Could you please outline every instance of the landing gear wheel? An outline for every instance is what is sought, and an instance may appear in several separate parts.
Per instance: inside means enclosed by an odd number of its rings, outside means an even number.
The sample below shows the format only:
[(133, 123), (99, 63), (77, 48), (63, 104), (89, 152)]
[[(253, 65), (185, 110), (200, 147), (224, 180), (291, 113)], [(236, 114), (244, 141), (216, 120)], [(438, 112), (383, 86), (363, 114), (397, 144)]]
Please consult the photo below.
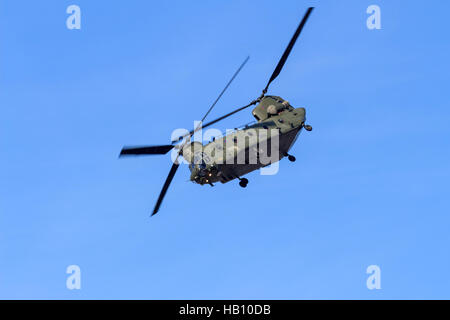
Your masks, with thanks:
[(245, 188), (246, 187), (248, 183), (248, 179), (244, 178), (243, 178), (241, 179), (240, 180), (239, 185), (243, 188)]
[(294, 156), (290, 155), (288, 155), (288, 160), (291, 162), (295, 162), (296, 160), (296, 158)]
[(308, 125), (304, 125), (305, 130), (310, 131), (312, 131), (312, 126)]

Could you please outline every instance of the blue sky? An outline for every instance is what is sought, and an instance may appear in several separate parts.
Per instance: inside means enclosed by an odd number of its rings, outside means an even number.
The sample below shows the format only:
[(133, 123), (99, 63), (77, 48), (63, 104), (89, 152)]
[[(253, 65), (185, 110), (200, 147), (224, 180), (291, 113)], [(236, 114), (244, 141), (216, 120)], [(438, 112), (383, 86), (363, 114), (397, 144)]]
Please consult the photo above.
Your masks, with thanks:
[[(443, 1), (271, 1), (212, 1), (151, 3), (147, 1), (11, 1), (0, 2), (0, 228), (0, 298), (117, 299), (246, 299), (349, 299), (450, 298), (449, 213), (449, 65), (448, 16), (450, 4)], [(291, 151), (298, 159), (294, 164), (283, 159), (277, 176), (261, 176), (257, 171), (248, 175), (249, 186), (244, 190), (235, 182), (202, 187), (188, 182), (188, 167), (180, 167), (158, 215), (148, 218), (171, 164), (169, 155), (120, 160), (116, 159), (123, 144), (166, 144), (174, 128), (191, 128), (194, 120), (199, 120), (244, 58), (250, 54), (250, 60), (208, 119), (212, 119), (252, 100), (260, 93), (308, 5), (317, 6), (278, 79), (272, 84), (269, 93), (281, 96), (297, 107), (306, 107), (308, 121), (315, 130), (302, 134)], [(73, 3), (81, 6), (82, 30), (66, 29), (66, 8)], [(82, 290), (66, 289), (66, 267), (73, 264), (80, 266)], [(381, 290), (366, 289), (366, 268), (373, 264), (381, 267)], [(380, 5), (382, 30), (368, 30), (366, 8), (372, 4)], [(221, 122), (219, 129), (231, 128), (253, 120), (248, 110)]]

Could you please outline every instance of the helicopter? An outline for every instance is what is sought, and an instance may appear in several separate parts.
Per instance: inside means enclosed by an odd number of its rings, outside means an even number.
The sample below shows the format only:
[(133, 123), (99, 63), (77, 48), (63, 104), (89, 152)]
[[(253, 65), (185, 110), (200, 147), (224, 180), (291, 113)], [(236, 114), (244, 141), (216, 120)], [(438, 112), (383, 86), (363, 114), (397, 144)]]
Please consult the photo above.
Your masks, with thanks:
[[(220, 94), (194, 129), (172, 141), (167, 145), (128, 147), (123, 147), (119, 156), (161, 155), (166, 154), (171, 150), (177, 151), (174, 161), (153, 209), (152, 216), (158, 212), (165, 195), (180, 164), (179, 156), (182, 156), (189, 164), (189, 168), (191, 172), (190, 181), (202, 185), (207, 184), (213, 186), (217, 182), (226, 183), (233, 180), (238, 179), (241, 187), (245, 188), (249, 181), (243, 176), (251, 172), (276, 162), (287, 156), (292, 163), (297, 159), (288, 153), (302, 129), (310, 132), (313, 128), (306, 123), (306, 108), (295, 108), (286, 100), (280, 97), (266, 94), (270, 85), (279, 75), (290, 53), (314, 8), (309, 6), (302, 19), (260, 96), (246, 105), (216, 119), (203, 124), (206, 118), (248, 60), (248, 56), (234, 74)], [(197, 141), (191, 141), (194, 135), (199, 131), (254, 105), (252, 113), (257, 122), (241, 128), (221, 137), (214, 137), (212, 141), (204, 145)], [(268, 153), (270, 148), (271, 154), (268, 161), (266, 156), (262, 159), (261, 154)]]

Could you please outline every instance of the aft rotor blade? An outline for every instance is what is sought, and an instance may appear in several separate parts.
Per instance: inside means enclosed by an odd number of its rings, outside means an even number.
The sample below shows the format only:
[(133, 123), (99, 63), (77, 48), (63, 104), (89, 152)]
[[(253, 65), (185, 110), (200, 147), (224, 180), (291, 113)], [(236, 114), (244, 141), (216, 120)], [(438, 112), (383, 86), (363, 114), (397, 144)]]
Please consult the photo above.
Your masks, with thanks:
[(172, 180), (179, 166), (178, 160), (178, 156), (177, 158), (172, 166), (164, 184), (157, 201), (154, 208), (152, 215), (152, 216), (156, 214), (158, 211), (160, 207), (165, 195)]
[(196, 128), (196, 130), (192, 130), (189, 134), (190, 135), (192, 135), (201, 128), (205, 128), (210, 126), (230, 116), (247, 108), (257, 103), (259, 101), (255, 100), (249, 104), (239, 108), (229, 113), (214, 120), (207, 123)]
[(314, 8), (315, 7), (309, 7), (306, 12), (302, 20), (296, 30), (288, 45), (285, 50), (274, 71), (264, 90), (263, 91), (264, 95), (267, 91), (269, 86), (273, 80), (277, 78), (277, 77), (280, 73), (288, 57), (296, 41), (301, 32), (309, 17)]
[(135, 156), (140, 155), (160, 155), (168, 153), (174, 146), (172, 145), (160, 145), (158, 146), (154, 146), (132, 147), (124, 147), (121, 151), (119, 157), (123, 156), (127, 156), (131, 155)]

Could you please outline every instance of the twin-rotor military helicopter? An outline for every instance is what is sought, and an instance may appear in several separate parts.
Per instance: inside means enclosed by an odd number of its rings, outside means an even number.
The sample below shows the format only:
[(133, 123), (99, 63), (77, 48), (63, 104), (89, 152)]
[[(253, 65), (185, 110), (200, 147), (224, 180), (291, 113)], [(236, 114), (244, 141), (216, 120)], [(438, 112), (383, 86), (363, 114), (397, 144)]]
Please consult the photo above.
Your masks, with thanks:
[[(191, 175), (190, 180), (201, 185), (208, 184), (212, 185), (216, 182), (224, 183), (238, 178), (240, 187), (247, 187), (248, 180), (241, 177), (248, 173), (268, 165), (257, 157), (254, 163), (224, 160), (224, 159), (231, 156), (235, 161), (239, 153), (243, 153), (248, 158), (250, 153), (255, 150), (259, 152), (261, 141), (249, 142), (240, 150), (235, 146), (231, 146), (232, 150), (227, 150), (227, 147), (223, 148), (225, 141), (240, 139), (244, 137), (250, 137), (254, 132), (271, 131), (278, 131), (278, 147), (275, 155), (271, 154), (271, 159), (269, 164), (278, 161), (282, 158), (287, 156), (290, 161), (295, 161), (295, 157), (287, 153), (296, 141), (298, 135), (303, 128), (308, 131), (312, 130), (311, 126), (305, 124), (306, 112), (304, 108), (293, 108), (288, 101), (276, 96), (266, 95), (269, 86), (277, 77), (281, 71), (297, 39), (314, 8), (310, 7), (306, 12), (278, 63), (266, 86), (259, 97), (248, 104), (205, 124), (203, 122), (247, 61), (248, 58), (244, 61), (202, 119), (198, 126), (182, 137), (168, 145), (147, 146), (139, 147), (124, 147), (121, 151), (120, 156), (165, 154), (174, 148), (179, 151), (168, 175), (155, 205), (152, 215), (157, 213), (170, 184), (179, 166), (179, 156), (183, 157), (189, 164)], [(252, 112), (257, 122), (211, 142), (205, 145), (198, 142), (190, 142), (193, 135), (202, 128), (208, 127), (236, 113), (256, 104)], [(212, 148), (222, 150), (223, 152), (213, 152), (213, 156), (206, 151)], [(266, 134), (266, 140), (270, 145), (271, 136)]]

